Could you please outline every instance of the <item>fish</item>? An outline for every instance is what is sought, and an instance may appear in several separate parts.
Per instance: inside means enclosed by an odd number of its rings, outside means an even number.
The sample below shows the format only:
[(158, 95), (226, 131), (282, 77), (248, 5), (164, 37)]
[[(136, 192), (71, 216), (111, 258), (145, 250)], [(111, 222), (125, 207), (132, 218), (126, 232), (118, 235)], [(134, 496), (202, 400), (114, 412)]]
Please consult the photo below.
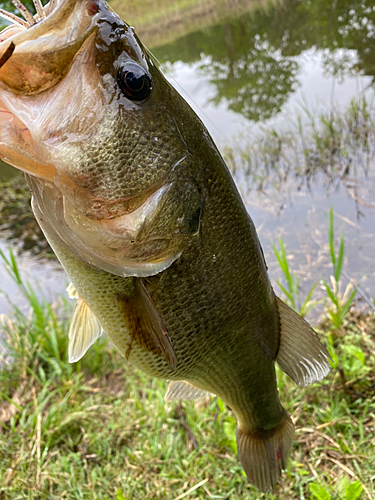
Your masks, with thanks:
[(221, 155), (201, 120), (161, 73), (131, 26), (127, 24), (102, 0), (52, 0), (45, 6), (35, 0), (36, 15), (29, 13), (18, 0), (13, 0), (23, 18), (0, 11), (12, 24), (0, 33), (0, 158), (24, 172), (32, 194), (32, 208), (37, 221), (71, 281), (68, 292), (76, 301), (69, 332), (69, 361), (77, 362), (104, 331), (125, 359), (150, 376), (169, 380), (165, 400), (193, 399), (216, 394), (236, 415), (238, 457), (249, 481), (261, 491), (268, 491), (280, 478), (293, 442), (294, 424), (280, 401), (275, 376), (275, 363), (299, 386), (321, 380), (330, 371), (330, 356), (310, 325), (275, 295), (255, 227)]

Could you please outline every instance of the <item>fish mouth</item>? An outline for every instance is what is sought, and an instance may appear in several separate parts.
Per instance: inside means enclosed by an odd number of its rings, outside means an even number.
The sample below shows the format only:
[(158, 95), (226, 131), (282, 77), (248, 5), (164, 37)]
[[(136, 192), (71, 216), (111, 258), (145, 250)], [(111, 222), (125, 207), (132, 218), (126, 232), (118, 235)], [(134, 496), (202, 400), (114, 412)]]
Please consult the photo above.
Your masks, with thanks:
[(95, 16), (98, 12), (100, 6), (96, 0), (52, 0), (35, 16), (29, 15), (29, 22), (18, 19), (17, 24), (10, 26), (0, 33), (0, 82), (7, 88), (20, 95), (34, 95), (52, 87), (64, 78), (68, 72), (73, 59), (82, 45), (94, 28)]
[[(83, 66), (92, 57), (99, 3), (95, 0), (51, 0), (45, 7), (39, 6), (39, 14), (32, 16), (29, 12), (29, 22), (19, 19), (7, 18), (15, 23), (0, 32), (0, 156), (4, 161), (29, 174), (52, 181), (58, 172), (46, 148), (46, 130), (54, 130), (46, 125), (53, 120), (53, 112), (56, 108), (52, 105), (46, 106), (46, 94), (52, 95), (56, 92), (56, 97), (47, 99), (50, 103), (58, 100), (68, 108), (72, 108), (72, 96), (65, 84), (65, 91), (56, 90), (62, 80), (68, 80), (73, 66), (79, 63)], [(7, 13), (0, 12), (0, 16), (6, 17)], [(47, 141), (51, 142), (52, 136)]]
[[(119, 66), (129, 60), (148, 74), (148, 63), (131, 30), (107, 6), (104, 0), (52, 0), (39, 14), (24, 22), (20, 20), (0, 34), (0, 158), (26, 173), (33, 196), (32, 208), (41, 227), (53, 249), (65, 248), (77, 257), (101, 270), (121, 276), (150, 276), (163, 271), (179, 258), (188, 241), (188, 236), (179, 228), (185, 219), (177, 214), (171, 214), (171, 200), (174, 184), (168, 181), (168, 169), (162, 170), (156, 175), (144, 176), (147, 182), (138, 183), (139, 176), (135, 173), (144, 159), (136, 160), (130, 176), (118, 176), (122, 183), (119, 190), (111, 179), (111, 162), (126, 170), (138, 145), (136, 140), (128, 149), (132, 151), (125, 154), (123, 148), (113, 155), (113, 123), (123, 127), (124, 118), (129, 117), (128, 130), (136, 123), (142, 108), (120, 94), (118, 80)], [(150, 153), (146, 160), (157, 172), (159, 164)], [(172, 221), (165, 222), (162, 214), (164, 206)], [(174, 156), (166, 163), (173, 168)], [(91, 148), (96, 152), (96, 156), (87, 153)], [(119, 132), (116, 128), (115, 139), (118, 143)]]

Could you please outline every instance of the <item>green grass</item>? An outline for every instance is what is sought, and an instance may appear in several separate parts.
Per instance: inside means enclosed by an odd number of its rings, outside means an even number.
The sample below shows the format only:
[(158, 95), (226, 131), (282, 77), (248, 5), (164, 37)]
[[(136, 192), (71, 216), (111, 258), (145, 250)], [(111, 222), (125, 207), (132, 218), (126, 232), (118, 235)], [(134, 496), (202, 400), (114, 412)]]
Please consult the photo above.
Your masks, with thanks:
[(343, 234), (341, 235), (338, 252), (335, 251), (334, 234), (333, 210), (331, 205), (330, 210), (328, 235), (331, 260), (333, 268), (333, 274), (331, 277), (331, 286), (324, 279), (322, 283), (325, 291), (332, 304), (332, 307), (328, 309), (328, 315), (334, 327), (339, 328), (356, 295), (357, 291), (351, 283), (348, 284), (343, 295), (340, 290), (340, 281), (344, 257), (345, 242)]
[[(52, 305), (37, 297), (31, 285), (23, 282), (14, 255), (1, 256), (30, 306), (30, 313), (26, 314), (15, 308), (12, 318), (2, 317), (9, 359), (0, 372), (0, 499), (109, 499), (113, 500), (152, 499), (211, 499), (252, 500), (263, 498), (269, 500), (314, 499), (350, 500), (375, 498), (375, 458), (375, 315), (348, 309), (337, 329), (328, 314), (319, 327), (322, 340), (329, 338), (335, 357), (333, 370), (323, 382), (304, 388), (298, 387), (278, 369), (277, 374), (281, 398), (296, 424), (296, 438), (284, 477), (271, 493), (261, 495), (246, 479), (236, 456), (235, 417), (222, 401), (215, 398), (171, 404), (163, 401), (167, 382), (150, 378), (128, 365), (106, 340), (96, 343), (78, 364), (69, 364), (67, 358), (67, 331), (73, 305), (63, 298)], [(339, 259), (331, 230), (333, 249), (336, 265)], [(325, 304), (328, 312), (333, 306), (328, 295)]]
[(272, 245), (275, 256), (285, 278), (285, 285), (279, 280), (277, 280), (278, 286), (285, 296), (284, 301), (303, 317), (317, 305), (318, 301), (312, 299), (312, 296), (318, 282), (313, 283), (302, 303), (300, 295), (301, 295), (300, 290), (301, 279), (297, 277), (296, 273), (290, 270), (287, 256), (284, 243), (282, 237), (279, 240), (280, 251), (275, 245)]
[(267, 8), (274, 0), (217, 0), (213, 2), (209, 0), (142, 0), (112, 0), (110, 5), (124, 21), (133, 26), (144, 44), (150, 49), (167, 44), (199, 29), (205, 29), (220, 20), (254, 10), (260, 7)]

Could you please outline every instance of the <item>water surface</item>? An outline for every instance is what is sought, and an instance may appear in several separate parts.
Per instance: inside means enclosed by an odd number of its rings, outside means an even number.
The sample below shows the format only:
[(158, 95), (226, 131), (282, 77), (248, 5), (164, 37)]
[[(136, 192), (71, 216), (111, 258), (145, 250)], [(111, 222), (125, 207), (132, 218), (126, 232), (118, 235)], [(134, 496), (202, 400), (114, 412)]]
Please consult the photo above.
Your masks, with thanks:
[[(373, 95), (375, 72), (375, 7), (372, 0), (357, 1), (297, 0), (266, 2), (218, 0), (184, 2), (183, 7), (177, 2), (147, 2), (147, 10), (142, 11), (141, 4), (135, 6), (124, 0), (112, 4), (135, 29), (159, 62), (166, 77), (181, 93), (202, 119), (222, 151), (228, 146), (234, 146), (235, 179), (256, 226), (267, 257), (272, 279), (281, 278), (270, 243), (282, 236), (291, 259), (291, 265), (302, 279), (305, 292), (316, 278), (328, 279), (331, 272), (326, 234), (327, 226), (326, 217), (331, 204), (335, 212), (336, 234), (345, 233), (346, 243), (345, 276), (359, 283), (365, 295), (375, 297), (375, 166), (371, 131), (366, 145), (351, 142), (349, 154), (341, 143), (338, 154), (331, 145), (327, 149), (336, 156), (330, 163), (318, 156), (313, 163), (314, 171), (311, 176), (306, 174), (304, 155), (297, 152), (293, 158), (293, 134), (297, 137), (302, 126), (306, 138), (319, 128), (322, 113), (331, 118), (345, 114), (352, 99), (366, 100), (369, 117), (366, 126), (375, 121), (375, 111)], [(269, 162), (274, 146), (269, 141), (263, 158), (257, 145), (273, 128), (275, 132), (275, 144), (286, 136), (292, 145), (284, 158)], [(50, 276), (51, 281), (44, 281), (46, 287), (55, 282), (53, 271), (21, 255), (21, 266), (33, 269), (35, 276)], [(0, 268), (1, 286), (13, 297), (15, 293)], [(242, 161), (241, 152), (249, 148), (251, 158), (248, 163)], [(0, 312), (8, 310), (4, 299), (0, 304)], [(252, 146), (259, 153), (251, 153)]]
[[(240, 162), (235, 174), (235, 179), (256, 226), (269, 263), (271, 276), (281, 278), (270, 244), (282, 237), (290, 253), (291, 265), (305, 283), (305, 292), (317, 277), (328, 279), (331, 272), (327, 239), (327, 216), (330, 206), (334, 208), (337, 238), (344, 231), (346, 242), (345, 277), (359, 283), (363, 291), (370, 296), (375, 296), (375, 167), (372, 138), (375, 115), (373, 87), (375, 71), (374, 47), (375, 35), (375, 7), (371, 1), (359, 2), (304, 1), (287, 0), (259, 7), (249, 2), (248, 11), (236, 17), (232, 12), (224, 19), (165, 44), (156, 42), (152, 49), (173, 85), (182, 90), (184, 96), (201, 117), (220, 147), (233, 143), (233, 137), (241, 138), (235, 142), (240, 150), (258, 144), (261, 136), (273, 129), (277, 131), (276, 141), (288, 135), (289, 139), (302, 127), (306, 135), (313, 134), (323, 114), (331, 118), (345, 115), (352, 100), (366, 100), (368, 113), (373, 117), (365, 124), (370, 127), (369, 145), (344, 144), (342, 158), (335, 158), (335, 162), (315, 161), (315, 172), (308, 182), (290, 171), (303, 171), (304, 157), (277, 159), (271, 171), (269, 159), (253, 158), (248, 162)], [(264, 176), (264, 163), (268, 160), (268, 173)], [(241, 171), (241, 165), (252, 167)]]

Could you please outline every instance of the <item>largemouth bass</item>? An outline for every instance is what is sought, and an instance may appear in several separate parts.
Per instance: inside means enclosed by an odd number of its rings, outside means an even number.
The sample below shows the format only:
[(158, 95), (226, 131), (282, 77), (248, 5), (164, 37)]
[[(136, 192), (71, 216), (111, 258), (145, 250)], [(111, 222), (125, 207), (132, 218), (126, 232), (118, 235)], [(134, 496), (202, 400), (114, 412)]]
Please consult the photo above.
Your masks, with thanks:
[(2, 11), (13, 23), (0, 34), (0, 157), (25, 172), (33, 196), (32, 207), (38, 222), (72, 282), (71, 294), (78, 297), (69, 333), (69, 360), (79, 360), (103, 330), (125, 358), (149, 375), (171, 380), (165, 399), (194, 398), (210, 393), (218, 395), (233, 411), (238, 419), (237, 438), (239, 459), (250, 481), (262, 491), (269, 490), (280, 476), (292, 444), (294, 425), (279, 400), (275, 375), (275, 361), (297, 384), (304, 385), (322, 379), (330, 370), (329, 355), (310, 326), (274, 295), (256, 230), (224, 162), (202, 122), (160, 73), (132, 29), (101, 0), (52, 0), (44, 7), (36, 0), (37, 15), (23, 12), (24, 20)]

